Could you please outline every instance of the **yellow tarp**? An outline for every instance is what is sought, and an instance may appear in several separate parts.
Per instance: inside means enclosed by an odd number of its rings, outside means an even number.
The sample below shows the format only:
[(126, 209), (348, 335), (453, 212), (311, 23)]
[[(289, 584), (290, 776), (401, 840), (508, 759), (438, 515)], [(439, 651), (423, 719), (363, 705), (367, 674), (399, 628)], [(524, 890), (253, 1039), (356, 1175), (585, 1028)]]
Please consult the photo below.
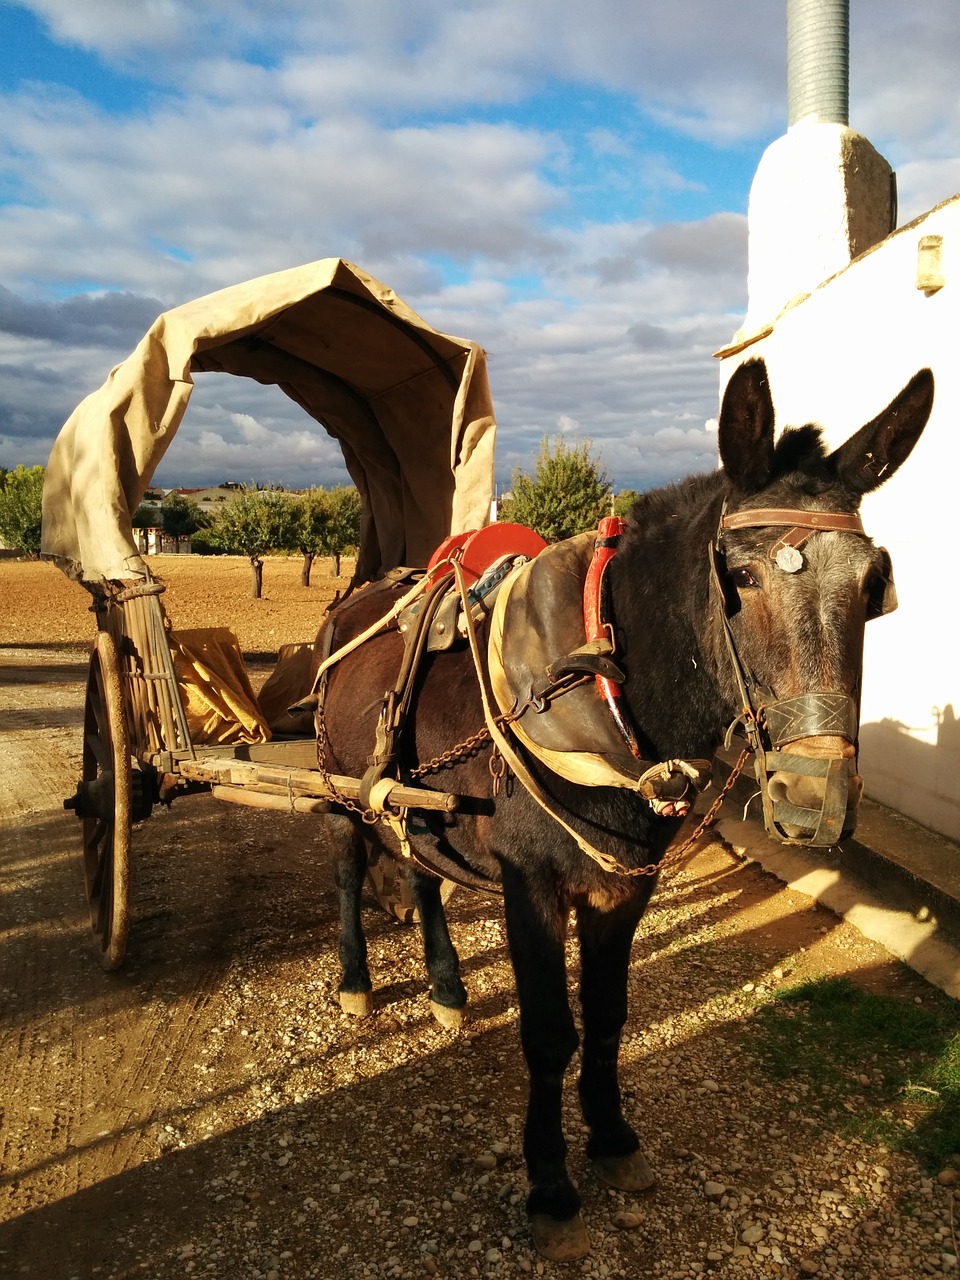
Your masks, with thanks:
[(363, 515), (356, 581), (363, 581), (399, 564), (424, 564), (444, 536), (487, 524), (492, 494), (495, 427), (484, 353), (476, 343), (436, 332), (386, 286), (344, 260), (331, 258), (236, 285), (166, 312), (157, 319), (133, 353), (113, 370), (102, 387), (82, 401), (60, 432), (48, 462), (44, 492), (42, 551), (84, 582), (138, 578), (146, 572), (132, 535), (131, 520), (184, 415), (197, 371), (224, 371), (278, 386), (339, 441), (348, 471), (362, 496)]
[(191, 742), (195, 745), (221, 745), (270, 741), (271, 732), (262, 713), (245, 668), (236, 636), (228, 628), (208, 628), (168, 632), (180, 694), (186, 715)]

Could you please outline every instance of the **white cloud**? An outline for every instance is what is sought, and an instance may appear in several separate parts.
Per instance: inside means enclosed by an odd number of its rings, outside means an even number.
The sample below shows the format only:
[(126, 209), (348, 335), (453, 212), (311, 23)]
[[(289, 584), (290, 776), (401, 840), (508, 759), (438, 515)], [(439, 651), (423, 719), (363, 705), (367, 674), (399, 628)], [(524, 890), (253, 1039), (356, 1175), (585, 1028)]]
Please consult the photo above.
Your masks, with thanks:
[[(716, 413), (718, 375), (711, 353), (731, 337), (746, 309), (746, 219), (715, 196), (730, 160), (755, 153), (785, 125), (785, 4), (746, 0), (732, 8), (704, 0), (630, 7), (617, 0), (479, 0), (466, 6), (423, 0), (394, 5), (375, 0), (211, 0), (200, 7), (182, 0), (30, 0), (61, 42), (89, 51), (144, 90), (137, 107), (113, 113), (74, 89), (36, 82), (2, 99), (0, 230), (0, 462), (41, 461), (66, 414), (132, 347), (157, 311), (222, 286), (321, 256), (346, 256), (389, 283), (434, 326), (484, 343), (500, 425), (498, 476), (529, 462), (542, 437), (565, 427), (595, 442), (614, 481), (634, 487), (713, 464), (714, 438), (702, 426)], [(853, 7), (851, 120), (898, 166), (902, 214), (912, 216), (960, 188), (960, 108), (955, 90), (960, 34), (950, 5), (873, 0)], [(336, 445), (282, 396), (241, 379), (199, 379), (184, 429), (162, 466), (169, 483), (232, 478), (278, 480), (291, 463), (323, 483), (346, 478)], [(581, 138), (564, 114), (565, 101), (601, 104)], [(701, 214), (663, 218), (664, 201), (696, 201)], [(622, 106), (629, 128), (606, 123), (603, 104)], [(618, 199), (616, 215), (604, 213), (604, 191)]]

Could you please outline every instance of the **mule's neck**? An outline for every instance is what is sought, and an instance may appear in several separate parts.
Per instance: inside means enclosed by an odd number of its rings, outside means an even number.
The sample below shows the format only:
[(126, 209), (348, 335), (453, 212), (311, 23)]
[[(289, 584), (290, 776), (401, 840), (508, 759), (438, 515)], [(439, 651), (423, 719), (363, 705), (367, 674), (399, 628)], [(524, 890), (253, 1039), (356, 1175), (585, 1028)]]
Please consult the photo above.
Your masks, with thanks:
[(719, 471), (643, 495), (631, 514), (617, 554), (608, 568), (617, 645), (617, 661), (626, 673), (624, 691), (642, 746), (657, 758), (709, 756), (738, 710), (736, 690), (723, 649), (721, 625), (710, 587), (709, 545), (716, 534), (723, 501), (723, 482)]

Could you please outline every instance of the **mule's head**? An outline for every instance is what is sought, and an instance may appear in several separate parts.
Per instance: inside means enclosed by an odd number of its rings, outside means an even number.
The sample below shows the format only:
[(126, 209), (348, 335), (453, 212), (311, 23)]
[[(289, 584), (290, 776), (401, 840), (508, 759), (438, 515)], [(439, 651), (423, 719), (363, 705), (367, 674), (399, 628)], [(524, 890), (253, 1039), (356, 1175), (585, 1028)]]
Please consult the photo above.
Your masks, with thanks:
[(857, 746), (864, 623), (896, 606), (889, 556), (863, 533), (857, 510), (863, 495), (889, 479), (908, 456), (927, 422), (934, 399), (931, 371), (921, 370), (883, 412), (829, 454), (816, 426), (788, 429), (774, 441), (774, 411), (763, 361), (741, 364), (727, 386), (720, 417), (719, 450), (728, 484), (723, 513), (712, 550), (715, 589), (729, 659), (756, 760), (767, 829), (782, 839), (818, 845), (832, 844), (853, 832), (862, 783), (857, 771)]

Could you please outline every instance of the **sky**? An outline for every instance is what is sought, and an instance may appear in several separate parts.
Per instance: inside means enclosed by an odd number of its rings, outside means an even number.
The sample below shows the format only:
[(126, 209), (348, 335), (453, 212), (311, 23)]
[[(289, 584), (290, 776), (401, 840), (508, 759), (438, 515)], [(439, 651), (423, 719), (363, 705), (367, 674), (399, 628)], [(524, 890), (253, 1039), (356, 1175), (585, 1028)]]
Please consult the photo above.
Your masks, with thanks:
[[(418, 0), (0, 0), (0, 466), (44, 464), (59, 426), (166, 309), (239, 281), (326, 257), (345, 257), (389, 285), (432, 326), (484, 345), (498, 424), (497, 483), (505, 489), (516, 466), (531, 471), (542, 438), (587, 442), (615, 489), (644, 489), (714, 466), (719, 363), (711, 355), (737, 331), (746, 312), (747, 208), (750, 185), (763, 150), (786, 130), (786, 0)], [(955, 0), (851, 0), (850, 121), (897, 169), (901, 225), (960, 190), (960, 15)], [(200, 375), (182, 428), (153, 478), (160, 485), (202, 486), (232, 479), (298, 487), (348, 482), (337, 444), (278, 390), (220, 373)]]

